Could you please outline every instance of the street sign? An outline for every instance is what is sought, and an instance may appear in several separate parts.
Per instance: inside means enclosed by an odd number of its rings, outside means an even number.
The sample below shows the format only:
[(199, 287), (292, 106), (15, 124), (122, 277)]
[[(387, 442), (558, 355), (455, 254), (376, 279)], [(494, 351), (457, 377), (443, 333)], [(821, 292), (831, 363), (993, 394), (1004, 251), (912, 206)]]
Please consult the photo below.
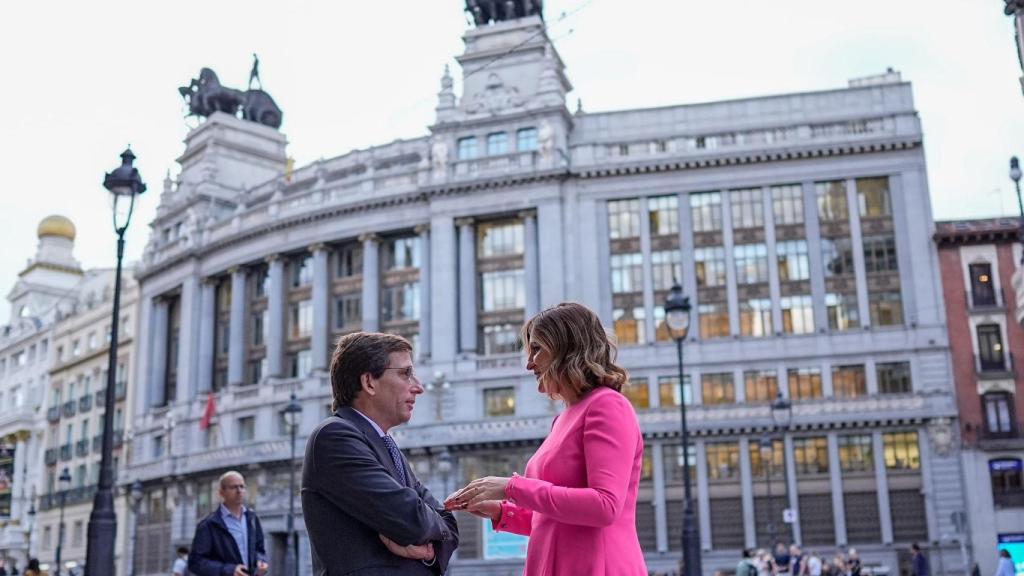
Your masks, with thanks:
[(797, 516), (796, 511), (788, 508), (783, 510), (783, 521), (788, 524), (792, 524), (796, 522)]

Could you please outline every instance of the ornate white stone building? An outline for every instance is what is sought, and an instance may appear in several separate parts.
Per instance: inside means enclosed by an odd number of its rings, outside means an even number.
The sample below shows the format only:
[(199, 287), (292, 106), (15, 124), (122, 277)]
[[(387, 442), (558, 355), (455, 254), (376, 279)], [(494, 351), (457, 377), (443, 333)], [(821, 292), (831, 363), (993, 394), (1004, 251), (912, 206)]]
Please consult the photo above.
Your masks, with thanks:
[(1, 327), (0, 340), (0, 557), (24, 569), (30, 548), (34, 553), (39, 543), (34, 504), (40, 494), (40, 478), (44, 468), (43, 454), (46, 402), (45, 396), (49, 387), (50, 355), (52, 351), (52, 328), (61, 316), (72, 309), (74, 289), (83, 279), (83, 271), (72, 253), (76, 231), (72, 221), (62, 216), (49, 216), (38, 225), (37, 233), (39, 242), (34, 258), (30, 259), (7, 296), (11, 311), (9, 323)]
[[(927, 547), (934, 570), (961, 571), (964, 564), (952, 514), (965, 510), (953, 389), (920, 126), (909, 85), (892, 72), (832, 90), (660, 108), (591, 113), (567, 110), (565, 66), (537, 16), (483, 23), (467, 31), (461, 63), (464, 91), (458, 96), (446, 70), (429, 135), (341, 154), (292, 171), (286, 168), (286, 138), (275, 129), (216, 112), (188, 134), (177, 180), (166, 182), (140, 270), (140, 318), (131, 464), (120, 480), (144, 482), (135, 573), (165, 574), (175, 545), (189, 543), (196, 521), (216, 506), (215, 478), (232, 467), (248, 475), (250, 501), (262, 518), (275, 574), (283, 559), (289, 444), (280, 410), (294, 391), (304, 405), (299, 439), (329, 412), (330, 390), (326, 370), (333, 341), (357, 329), (394, 331), (413, 341), (428, 391), (396, 438), (425, 482), (442, 495), (478, 475), (520, 472), (559, 408), (538, 393), (515, 341), (522, 320), (547, 305), (574, 299), (595, 308), (620, 339), (620, 358), (634, 376), (628, 391), (648, 441), (637, 527), (651, 570), (669, 570), (680, 557), (682, 495), (679, 402), (689, 403), (704, 571), (733, 570), (742, 547), (767, 546), (772, 534), (830, 557), (836, 548), (856, 547), (865, 563), (898, 569), (914, 540)], [(479, 520), (464, 516), (454, 574), (504, 574), (517, 568), (517, 542), (491, 535)], [(663, 299), (677, 277), (694, 304), (694, 325), (686, 345), (687, 391), (679, 397), (675, 348), (661, 327)], [(775, 432), (768, 406), (778, 392), (794, 402), (789, 429)], [(217, 413), (208, 429), (199, 424), (211, 393)], [(302, 534), (299, 553), (308, 574), (308, 548)], [(783, 508), (792, 510), (793, 523), (783, 523)]]

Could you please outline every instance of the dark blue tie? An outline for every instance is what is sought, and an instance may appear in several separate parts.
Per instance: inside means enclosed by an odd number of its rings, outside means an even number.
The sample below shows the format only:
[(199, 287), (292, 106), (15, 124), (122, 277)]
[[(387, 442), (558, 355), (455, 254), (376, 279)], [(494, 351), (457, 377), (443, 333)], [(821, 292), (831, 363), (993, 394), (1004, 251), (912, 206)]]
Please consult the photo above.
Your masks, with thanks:
[(401, 454), (393, 438), (388, 435), (384, 435), (382, 438), (394, 463), (399, 475), (399, 479), (402, 485), (407, 485), (407, 481)]

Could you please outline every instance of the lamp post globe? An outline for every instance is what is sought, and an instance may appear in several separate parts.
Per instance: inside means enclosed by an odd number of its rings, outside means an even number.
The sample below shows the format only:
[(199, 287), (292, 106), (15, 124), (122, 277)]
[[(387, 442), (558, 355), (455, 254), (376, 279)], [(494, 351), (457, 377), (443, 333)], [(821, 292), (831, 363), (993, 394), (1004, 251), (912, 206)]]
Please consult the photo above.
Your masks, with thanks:
[(116, 264), (106, 387), (105, 391), (100, 470), (99, 479), (88, 523), (85, 576), (105, 576), (115, 573), (115, 543), (117, 520), (114, 508), (113, 437), (116, 385), (122, 265), (124, 252), (124, 235), (130, 223), (136, 198), (147, 190), (138, 171), (134, 166), (135, 156), (129, 147), (121, 155), (121, 165), (104, 176), (103, 185), (112, 195), (112, 221), (117, 240)]
[(785, 398), (780, 391), (771, 405), (771, 413), (774, 425), (776, 429), (786, 430), (790, 427), (792, 416), (792, 405), (790, 400)]
[(685, 296), (681, 285), (675, 281), (666, 298), (663, 308), (665, 315), (665, 324), (669, 334), (676, 343), (678, 364), (678, 379), (683, 459), (684, 501), (682, 539), (682, 573), (686, 576), (700, 576), (702, 571), (701, 566), (701, 557), (700, 538), (691, 486), (690, 442), (687, 421), (685, 385), (683, 363), (683, 343), (687, 337), (690, 326), (690, 315), (691, 309), (689, 298)]
[(287, 536), (285, 559), (285, 574), (289, 576), (299, 576), (299, 567), (297, 557), (297, 540), (294, 527), (295, 473), (296, 437), (301, 418), (302, 406), (293, 390), (289, 402), (281, 411), (286, 425), (289, 429), (291, 442), (291, 456), (288, 463), (289, 467), (289, 507), (286, 526)]

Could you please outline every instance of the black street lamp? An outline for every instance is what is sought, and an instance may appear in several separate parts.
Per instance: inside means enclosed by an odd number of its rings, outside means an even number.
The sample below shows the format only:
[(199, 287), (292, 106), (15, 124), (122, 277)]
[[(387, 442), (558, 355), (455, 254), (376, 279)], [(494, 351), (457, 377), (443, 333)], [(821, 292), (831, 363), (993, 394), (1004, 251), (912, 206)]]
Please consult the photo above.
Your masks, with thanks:
[(55, 561), (56, 567), (55, 575), (60, 576), (61, 572), (62, 552), (62, 548), (64, 537), (64, 515), (67, 492), (70, 486), (72, 480), (68, 468), (64, 467), (58, 479), (60, 487), (60, 510), (58, 532), (58, 541), (56, 550)]
[(132, 546), (132, 557), (130, 560), (130, 572), (131, 576), (135, 576), (136, 573), (137, 543), (138, 516), (141, 503), (144, 497), (144, 488), (140, 480), (136, 479), (132, 484), (129, 491), (129, 496), (130, 508), (133, 514), (133, 526), (131, 542)]
[[(792, 406), (790, 401), (779, 392), (770, 406), (770, 412), (772, 419), (772, 427), (771, 431), (763, 435), (760, 442), (761, 459), (766, 471), (766, 490), (768, 519), (766, 527), (768, 532), (770, 549), (774, 549), (776, 538), (774, 503), (772, 493), (772, 478), (774, 459), (774, 434), (780, 430), (784, 432), (789, 429), (792, 415)], [(783, 467), (784, 491), (788, 508), (789, 498), (788, 476), (784, 462)]]
[(35, 519), (37, 512), (35, 505), (35, 491), (33, 488), (33, 493), (30, 502), (30, 506), (27, 512), (28, 518), (28, 525), (26, 531), (26, 548), (25, 561), (26, 565), (32, 557), (31, 549), (32, 539), (32, 534), (35, 527)]
[(699, 529), (697, 525), (691, 485), (689, 454), (690, 442), (687, 424), (683, 364), (683, 343), (688, 334), (690, 323), (690, 314), (691, 308), (688, 297), (684, 296), (680, 283), (674, 283), (664, 305), (665, 323), (671, 337), (675, 340), (677, 347), (680, 402), (683, 461), (684, 499), (682, 541), (683, 576), (701, 576), (701, 555)]
[(118, 347), (118, 330), (120, 323), (120, 299), (122, 264), (124, 249), (124, 235), (130, 223), (136, 196), (145, 192), (146, 187), (133, 163), (135, 158), (129, 147), (121, 155), (122, 165), (104, 176), (103, 186), (113, 195), (113, 225), (117, 238), (117, 262), (116, 267), (106, 389), (105, 391), (100, 476), (88, 525), (85, 576), (107, 576), (115, 573), (115, 544), (117, 521), (114, 507), (113, 448), (113, 417), (115, 408), (116, 366)]
[(287, 519), (287, 547), (285, 560), (286, 564), (285, 574), (299, 576), (299, 567), (297, 559), (297, 550), (298, 544), (294, 527), (295, 474), (296, 436), (302, 410), (302, 406), (297, 399), (296, 394), (292, 392), (289, 403), (281, 411), (286, 423), (290, 430), (291, 442), (291, 458), (289, 462), (289, 471), (290, 475), (289, 486), (289, 509)]
[[(1024, 244), (1024, 200), (1021, 195), (1020, 181), (1022, 176), (1022, 171), (1020, 167), (1018, 158), (1014, 155), (1010, 160), (1010, 170), (1009, 175), (1015, 185), (1019, 208), (1020, 220), (1018, 235), (1018, 239)], [(1021, 260), (1024, 261), (1024, 256)]]

